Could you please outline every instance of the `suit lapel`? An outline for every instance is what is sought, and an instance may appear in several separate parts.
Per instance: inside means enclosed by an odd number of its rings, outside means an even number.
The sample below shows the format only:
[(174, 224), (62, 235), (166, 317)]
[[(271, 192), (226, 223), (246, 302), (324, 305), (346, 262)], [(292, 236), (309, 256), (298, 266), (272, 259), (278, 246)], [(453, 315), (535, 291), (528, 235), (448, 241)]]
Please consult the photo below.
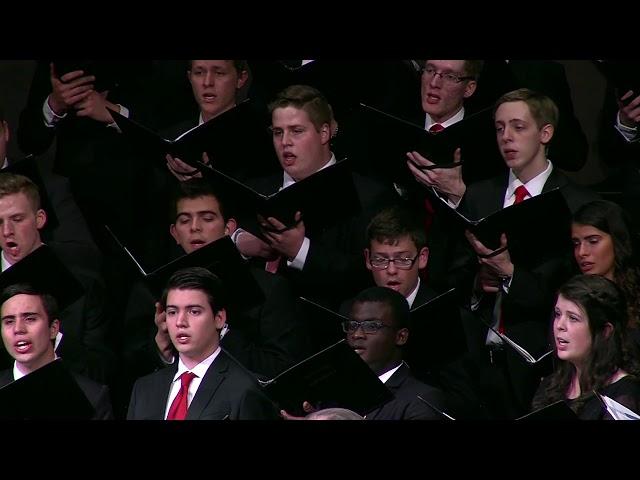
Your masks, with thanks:
[(551, 173), (544, 185), (542, 190), (542, 194), (548, 192), (556, 188), (562, 188), (569, 183), (566, 177), (554, 168)]
[[(393, 393), (394, 397), (399, 389), (405, 381), (409, 374), (409, 370), (407, 365), (403, 362), (398, 370), (385, 382), (385, 386)], [(386, 407), (389, 403), (393, 402), (393, 399), (388, 402), (365, 416), (369, 420), (375, 420)]]
[(175, 362), (173, 366), (162, 369), (157, 372), (157, 376), (154, 381), (155, 382), (153, 388), (154, 394), (144, 397), (144, 401), (149, 401), (148, 405), (144, 407), (144, 410), (149, 412), (146, 418), (163, 420), (165, 417), (165, 413), (173, 379), (177, 371), (177, 362)]
[(189, 407), (186, 419), (191, 420), (198, 419), (202, 414), (204, 410), (213, 399), (215, 393), (222, 382), (226, 377), (229, 366), (229, 359), (222, 350), (207, 371)]
[(0, 387), (6, 386), (14, 381), (13, 374), (13, 370), (11, 369), (7, 369), (1, 372), (0, 373)]

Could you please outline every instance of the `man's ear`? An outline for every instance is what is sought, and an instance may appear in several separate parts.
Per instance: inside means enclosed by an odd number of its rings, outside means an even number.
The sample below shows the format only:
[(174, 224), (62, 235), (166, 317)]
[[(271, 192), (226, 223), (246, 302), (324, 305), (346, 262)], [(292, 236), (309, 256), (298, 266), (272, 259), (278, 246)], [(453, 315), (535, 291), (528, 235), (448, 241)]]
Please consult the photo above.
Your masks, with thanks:
[(322, 144), (324, 144), (328, 143), (331, 139), (331, 128), (329, 124), (325, 123), (321, 126), (320, 131), (320, 135)]
[(368, 248), (365, 248), (364, 251), (365, 262), (367, 269), (372, 270), (372, 268), (370, 264), (370, 252)]
[(237, 227), (237, 223), (235, 219), (233, 218), (229, 218), (226, 223), (225, 226), (225, 235), (231, 235), (236, 231)]
[(429, 250), (428, 247), (423, 247), (420, 251), (418, 255), (419, 256), (418, 261), (418, 265), (419, 271), (423, 269), (427, 266), (429, 254)]
[(42, 229), (45, 225), (46, 224), (47, 218), (46, 212), (42, 209), (38, 209), (36, 213), (36, 226), (38, 230)]
[(396, 340), (395, 342), (397, 346), (401, 346), (406, 344), (408, 340), (409, 336), (409, 330), (406, 328), (400, 328), (396, 333)]
[(549, 145), (548, 144), (551, 140), (553, 136), (555, 131), (554, 127), (550, 124), (546, 124), (541, 128), (540, 135), (540, 142), (545, 145)]
[(249, 77), (247, 70), (243, 70), (239, 73), (236, 88), (237, 89), (241, 89), (246, 83)]
[(468, 98), (472, 96), (476, 90), (477, 86), (477, 82), (474, 80), (472, 80), (467, 83), (464, 93), (464, 98)]
[(55, 340), (56, 337), (60, 329), (60, 322), (58, 319), (54, 319), (56, 320), (53, 320), (50, 326), (50, 340)]
[(177, 244), (181, 243), (179, 242), (177, 230), (175, 224), (171, 224), (170, 227), (170, 233), (176, 242), (176, 244)]
[(226, 311), (225, 309), (221, 309), (216, 313), (214, 315), (215, 328), (219, 331), (223, 328), (227, 321), (226, 318)]

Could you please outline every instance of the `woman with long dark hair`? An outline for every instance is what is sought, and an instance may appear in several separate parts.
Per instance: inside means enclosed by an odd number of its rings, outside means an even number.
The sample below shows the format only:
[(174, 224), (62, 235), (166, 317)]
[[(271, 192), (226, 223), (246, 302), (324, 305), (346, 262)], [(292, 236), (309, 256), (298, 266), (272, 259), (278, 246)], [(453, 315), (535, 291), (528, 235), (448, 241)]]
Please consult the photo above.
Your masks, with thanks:
[(585, 205), (574, 214), (572, 226), (572, 239), (574, 247), (574, 258), (581, 272), (588, 275), (601, 275), (615, 282), (625, 295), (628, 307), (628, 326), (633, 329), (640, 328), (640, 249), (638, 241), (638, 234), (626, 212), (618, 205), (610, 201), (596, 200)]
[(533, 400), (533, 408), (538, 409), (560, 400), (566, 400), (581, 419), (597, 419), (610, 418), (593, 393), (594, 390), (624, 405), (635, 412), (640, 412), (640, 367), (634, 349), (627, 339), (627, 308), (625, 298), (620, 288), (613, 282), (600, 275), (578, 275), (566, 282), (559, 290), (554, 312), (553, 327), (553, 341), (556, 358), (556, 368), (553, 374), (544, 379)]

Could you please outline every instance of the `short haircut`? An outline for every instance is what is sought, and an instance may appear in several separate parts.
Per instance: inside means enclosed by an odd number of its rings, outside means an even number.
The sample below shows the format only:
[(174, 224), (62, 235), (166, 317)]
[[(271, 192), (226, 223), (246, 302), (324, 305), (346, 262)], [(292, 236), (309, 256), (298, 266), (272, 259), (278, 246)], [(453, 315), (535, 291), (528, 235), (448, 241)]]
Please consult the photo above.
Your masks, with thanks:
[(39, 190), (36, 184), (31, 180), (25, 176), (11, 173), (0, 172), (0, 198), (13, 194), (24, 193), (27, 197), (32, 206), (35, 211), (39, 209), (41, 204), (41, 200)]
[(226, 223), (231, 216), (226, 207), (225, 195), (221, 191), (217, 191), (210, 182), (203, 178), (193, 178), (183, 182), (178, 182), (173, 189), (172, 200), (170, 207), (169, 216), (171, 223), (175, 222), (178, 211), (178, 204), (181, 200), (188, 199), (211, 196), (217, 200), (222, 217)]
[(466, 76), (474, 77), (472, 78), (477, 81), (481, 73), (484, 66), (484, 61), (480, 60), (464, 60), (464, 68)]
[(170, 290), (197, 290), (203, 292), (206, 296), (213, 312), (216, 313), (226, 308), (226, 294), (224, 286), (220, 278), (205, 268), (199, 267), (192, 267), (179, 270), (170, 277), (161, 297), (161, 307), (166, 310), (168, 294)]
[[(239, 74), (243, 71), (247, 71), (248, 69), (248, 64), (247, 60), (228, 60), (232, 62), (234, 67), (238, 74)], [(191, 71), (193, 64), (193, 60), (189, 60), (188, 65), (187, 64), (188, 71)]]
[(13, 297), (20, 294), (35, 296), (39, 297), (42, 303), (44, 310), (47, 315), (48, 324), (51, 325), (54, 320), (59, 318), (59, 310), (58, 303), (52, 295), (44, 292), (36, 288), (31, 284), (27, 283), (21, 283), (8, 286), (1, 291), (0, 296), (0, 306)]
[(374, 240), (381, 243), (390, 242), (395, 242), (405, 236), (409, 236), (415, 245), (419, 253), (422, 248), (427, 246), (426, 234), (420, 213), (399, 205), (395, 205), (382, 210), (373, 217), (367, 228), (367, 232), (368, 248)]
[(351, 410), (343, 408), (326, 408), (309, 414), (304, 418), (307, 420), (364, 420), (364, 417)]
[(498, 107), (504, 103), (521, 101), (526, 103), (539, 129), (548, 124), (550, 124), (557, 129), (559, 118), (559, 111), (554, 101), (544, 94), (526, 88), (522, 88), (507, 93), (503, 95), (496, 101), (493, 112), (494, 119)]
[(307, 85), (292, 85), (280, 92), (275, 99), (268, 105), (269, 113), (273, 114), (274, 110), (291, 106), (306, 112), (317, 131), (320, 131), (322, 125), (327, 124), (333, 129), (335, 121), (332, 108), (325, 97), (319, 90)]
[(352, 309), (355, 304), (368, 302), (379, 303), (389, 306), (394, 325), (398, 329), (409, 327), (409, 319), (410, 311), (408, 303), (405, 297), (397, 291), (384, 287), (375, 286), (366, 289), (360, 292), (354, 299), (352, 303)]

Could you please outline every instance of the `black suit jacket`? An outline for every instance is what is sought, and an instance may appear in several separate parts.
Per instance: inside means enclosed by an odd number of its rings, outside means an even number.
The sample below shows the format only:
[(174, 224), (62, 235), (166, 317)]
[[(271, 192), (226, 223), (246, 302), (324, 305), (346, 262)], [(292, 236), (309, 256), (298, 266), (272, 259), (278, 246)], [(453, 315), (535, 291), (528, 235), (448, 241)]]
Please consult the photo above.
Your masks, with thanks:
[[(93, 420), (109, 420), (114, 418), (108, 387), (98, 383), (82, 375), (73, 372), (74, 378), (85, 395), (95, 410)], [(0, 371), (0, 388), (5, 386), (14, 381), (12, 368)]]
[[(188, 409), (186, 420), (256, 420), (277, 419), (278, 415), (274, 405), (265, 395), (255, 379), (222, 350), (207, 371)], [(174, 366), (165, 368), (138, 380), (134, 386), (127, 415), (128, 420), (163, 420), (172, 382), (177, 370), (177, 361)]]
[(64, 335), (57, 351), (71, 370), (87, 376), (98, 382), (110, 383), (115, 369), (115, 358), (112, 334), (112, 312), (109, 306), (109, 298), (105, 283), (100, 274), (94, 270), (92, 264), (84, 262), (84, 257), (78, 256), (78, 250), (74, 245), (51, 242), (49, 245), (55, 253), (84, 287), (85, 294), (61, 312), (61, 330)]
[[(55, 140), (55, 155), (53, 171), (69, 178), (73, 194), (91, 227), (96, 229), (91, 233), (97, 235), (101, 226), (106, 223), (120, 231), (128, 232), (138, 230), (141, 218), (145, 218), (144, 204), (141, 204), (148, 178), (148, 166), (130, 147), (128, 142), (116, 129), (89, 118), (76, 116), (72, 110), (52, 128), (44, 124), (43, 105), (51, 90), (49, 61), (38, 61), (25, 107), (21, 112), (17, 132), (18, 145), (23, 153), (39, 156), (51, 148)], [(116, 104), (121, 104), (129, 109), (131, 117), (148, 126), (153, 117), (150, 113), (149, 88), (150, 62), (125, 62), (128, 70), (116, 87), (109, 91), (108, 100)]]
[[(98, 272), (93, 269), (95, 263), (76, 244), (49, 242), (48, 245), (84, 288), (85, 293), (79, 298), (60, 312), (61, 330), (63, 337), (56, 353), (65, 360), (65, 364), (74, 372), (79, 373), (101, 383), (109, 384), (115, 369), (115, 358), (111, 335), (111, 316), (108, 305), (106, 287)], [(4, 368), (8, 368), (13, 361), (3, 347), (0, 364)]]
[[(305, 234), (311, 241), (305, 264), (302, 271), (287, 267), (285, 259), (281, 262), (278, 273), (291, 279), (297, 295), (311, 298), (335, 310), (339, 307), (341, 300), (354, 295), (364, 287), (370, 284), (370, 274), (363, 261), (363, 251), (366, 246), (366, 229), (372, 217), (383, 208), (397, 201), (396, 196), (391, 187), (357, 173), (353, 173), (353, 179), (362, 209), (360, 213), (320, 231), (307, 227)], [(266, 194), (271, 194), (281, 188), (283, 180), (282, 172), (276, 175), (254, 181), (254, 188)]]
[[(536, 357), (548, 351), (548, 330), (556, 289), (572, 275), (572, 252), (558, 252), (557, 257), (529, 270), (516, 265), (508, 294), (502, 293), (502, 310), (505, 321), (505, 334)], [(469, 186), (460, 207), (472, 218), (482, 218), (502, 208), (508, 183), (508, 174)], [(507, 364), (517, 400), (521, 411), (526, 411), (539, 381), (539, 374), (511, 349), (506, 347)], [(570, 209), (574, 212), (583, 205), (598, 198), (593, 191), (572, 183), (564, 174), (554, 168), (543, 188), (543, 193), (556, 188), (560, 189)], [(473, 279), (477, 270), (476, 258), (465, 238), (461, 238), (456, 263), (452, 268), (451, 283), (457, 285), (467, 300), (471, 298)], [(483, 354), (488, 328), (479, 318), (475, 326), (469, 322), (465, 325), (475, 331), (467, 332), (470, 350), (479, 355)], [(495, 295), (484, 294), (480, 307), (474, 314), (491, 325)], [(536, 234), (544, 235), (543, 226), (532, 226)]]
[(412, 376), (408, 366), (403, 362), (399, 369), (389, 378), (385, 384), (392, 392), (395, 398), (365, 416), (367, 420), (440, 420), (444, 418), (428, 405), (416, 397), (419, 395), (441, 411), (446, 411), (446, 406), (444, 394), (436, 388), (419, 381)]
[(437, 296), (437, 292), (431, 288), (423, 281), (421, 281), (415, 298), (413, 303), (411, 307), (412, 310), (426, 303)]
[[(228, 321), (230, 329), (221, 341), (221, 346), (240, 363), (246, 368), (261, 377), (272, 378), (299, 360), (311, 354), (307, 332), (300, 324), (295, 312), (295, 301), (291, 288), (286, 279), (252, 267), (251, 272), (266, 299), (259, 304), (249, 308), (228, 311)], [(125, 329), (128, 333), (124, 341), (124, 360), (130, 384), (136, 379), (164, 366), (160, 358), (154, 338), (157, 330), (153, 321), (154, 315), (154, 304), (157, 300), (143, 283), (137, 282), (134, 286), (125, 315)]]

